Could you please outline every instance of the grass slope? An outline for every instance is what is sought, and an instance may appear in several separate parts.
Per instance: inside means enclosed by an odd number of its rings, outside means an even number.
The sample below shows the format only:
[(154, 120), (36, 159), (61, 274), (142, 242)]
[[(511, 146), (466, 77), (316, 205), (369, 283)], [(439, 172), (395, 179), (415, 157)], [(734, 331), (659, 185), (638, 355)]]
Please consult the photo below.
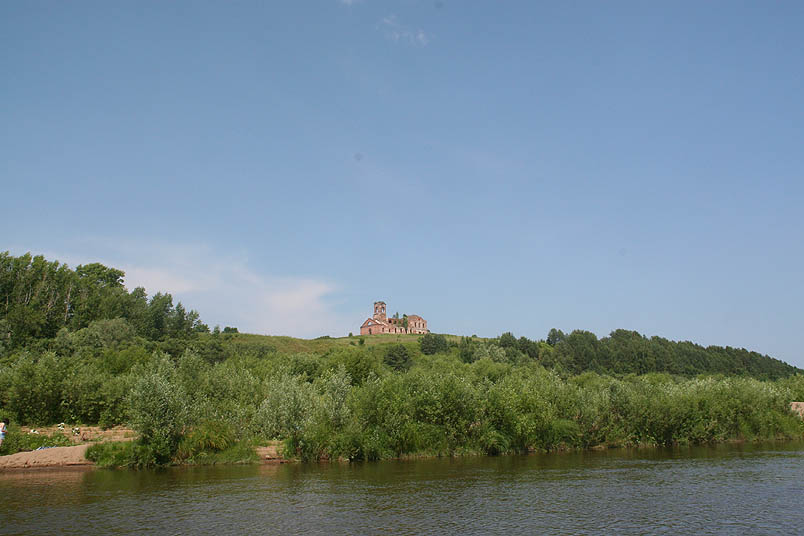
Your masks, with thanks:
[[(410, 334), (381, 334), (334, 338), (330, 337), (322, 337), (314, 339), (303, 339), (286, 336), (277, 336), (239, 333), (223, 336), (228, 338), (228, 342), (234, 346), (255, 348), (259, 347), (275, 351), (281, 354), (300, 353), (309, 353), (322, 354), (332, 349), (354, 345), (360, 345), (360, 339), (364, 340), (363, 346), (375, 346), (385, 344), (408, 343), (417, 343), (422, 335)], [(448, 341), (459, 342), (462, 337), (455, 335), (445, 335)], [(475, 340), (482, 341), (487, 340), (475, 337)]]

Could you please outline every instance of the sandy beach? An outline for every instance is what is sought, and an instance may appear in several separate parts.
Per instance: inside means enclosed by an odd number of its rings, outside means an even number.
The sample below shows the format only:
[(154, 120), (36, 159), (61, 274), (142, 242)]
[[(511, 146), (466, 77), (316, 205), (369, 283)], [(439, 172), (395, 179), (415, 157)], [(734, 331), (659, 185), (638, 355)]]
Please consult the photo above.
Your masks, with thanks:
[[(53, 447), (40, 450), (20, 452), (0, 457), (0, 470), (7, 469), (54, 467), (83, 466), (95, 465), (84, 457), (88, 447), (95, 442), (118, 441), (126, 441), (134, 439), (136, 434), (128, 428), (121, 426), (105, 429), (95, 426), (80, 426), (76, 435), (69, 426), (62, 430), (55, 426), (36, 428), (39, 433), (47, 435), (62, 434), (75, 444), (71, 446)], [(26, 427), (22, 431), (29, 434), (31, 429)]]
[(82, 466), (94, 464), (85, 458), (85, 452), (90, 444), (82, 444), (73, 446), (48, 448), (34, 451), (21, 452), (5, 456), (0, 456), (0, 470), (7, 469), (45, 467)]

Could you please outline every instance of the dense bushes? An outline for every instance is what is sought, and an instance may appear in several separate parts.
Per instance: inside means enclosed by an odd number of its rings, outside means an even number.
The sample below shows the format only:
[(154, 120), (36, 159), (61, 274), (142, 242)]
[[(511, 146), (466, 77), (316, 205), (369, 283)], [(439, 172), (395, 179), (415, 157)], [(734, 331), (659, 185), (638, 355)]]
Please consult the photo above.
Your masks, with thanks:
[(66, 422), (99, 423), (110, 426), (124, 422), (126, 418), (122, 401), (129, 389), (128, 377), (116, 376), (102, 370), (102, 366), (75, 357), (61, 356), (49, 351), (38, 355), (25, 351), (9, 366), (0, 366), (0, 408), (16, 422), (38, 425)]
[[(404, 359), (398, 345), (343, 347), (320, 355), (247, 352), (221, 361), (209, 360), (190, 348), (178, 357), (156, 351), (148, 354), (106, 347), (121, 341), (92, 343), (92, 352), (81, 342), (66, 356), (52, 351), (19, 353), (11, 364), (0, 367), (0, 413), (18, 423), (86, 422), (129, 423), (140, 437), (129, 445), (97, 448), (94, 455), (110, 464), (140, 466), (182, 461), (189, 463), (249, 459), (253, 441), (281, 440), (287, 455), (307, 459), (331, 458), (370, 459), (420, 454), (447, 455), (474, 452), (491, 454), (611, 445), (702, 443), (738, 438), (802, 437), (804, 424), (788, 410), (790, 401), (804, 398), (804, 375), (771, 382), (742, 377), (684, 377), (656, 373), (618, 378), (591, 372), (568, 377), (517, 354), (521, 342), (512, 338), (503, 346), (488, 342), (462, 342), (446, 352), (425, 356), (403, 346), (409, 368), (395, 365)], [(137, 357), (133, 366), (115, 364), (114, 351)]]
[[(592, 374), (566, 380), (537, 366), (517, 367), (497, 381), (478, 380), (468, 365), (453, 371), (433, 374), (416, 368), (405, 374), (389, 374), (349, 388), (342, 420), (329, 419), (319, 412), (325, 407), (322, 390), (288, 376), (279, 382), (296, 395), (282, 399), (294, 401), (296, 427), (273, 428), (272, 436), (288, 439), (289, 453), (303, 458), (336, 457), (367, 459), (422, 453), (445, 455), (469, 451), (490, 453), (521, 452), (529, 449), (584, 448), (601, 445), (700, 443), (736, 438), (800, 437), (804, 431), (801, 420), (789, 413), (790, 389), (785, 385), (742, 378), (680, 380), (669, 376), (635, 377), (623, 380)], [(290, 416), (283, 404), (266, 402), (262, 409), (284, 417)]]
[[(428, 333), (417, 340), (378, 336), (353, 341), (324, 338), (308, 341), (276, 336), (267, 344), (262, 337), (238, 334), (235, 328), (209, 331), (196, 314), (159, 292), (149, 300), (143, 289), (125, 290), (121, 271), (96, 264), (69, 268), (28, 254), (18, 258), (2, 252), (0, 264), (0, 415), (18, 424), (84, 423), (105, 425), (128, 424), (140, 434), (137, 440), (126, 444), (93, 447), (90, 454), (108, 465), (142, 466), (174, 462), (201, 463), (252, 459), (252, 442), (282, 440), (286, 455), (307, 459), (331, 458), (368, 459), (419, 454), (449, 455), (466, 452), (499, 453), (615, 445), (699, 443), (738, 438), (801, 437), (804, 424), (788, 410), (791, 400), (804, 400), (804, 377), (797, 368), (745, 349), (700, 346), (618, 329), (600, 340), (592, 332), (551, 330), (544, 341), (503, 333), (498, 339), (458, 338)], [(23, 441), (12, 434), (6, 442)]]

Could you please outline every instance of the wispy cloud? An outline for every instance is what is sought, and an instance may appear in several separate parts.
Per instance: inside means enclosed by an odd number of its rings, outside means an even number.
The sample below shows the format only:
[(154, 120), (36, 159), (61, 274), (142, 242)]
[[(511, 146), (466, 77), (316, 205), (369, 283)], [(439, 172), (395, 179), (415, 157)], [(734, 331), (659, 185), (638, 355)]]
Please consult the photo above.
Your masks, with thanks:
[(242, 332), (309, 337), (324, 335), (342, 336), (358, 327), (362, 319), (361, 312), (345, 313), (335, 310), (338, 286), (324, 277), (298, 277), (267, 274), (250, 264), (246, 258), (224, 255), (204, 245), (119, 243), (105, 248), (101, 256), (89, 257), (83, 254), (45, 253), (46, 258), (67, 263), (73, 268), (79, 264), (99, 262), (125, 271), (125, 285), (129, 290), (142, 285), (151, 296), (157, 292), (170, 292), (174, 297), (174, 302), (182, 301), (186, 307), (198, 310), (203, 321), (210, 325), (235, 326)]
[(353, 5), (361, 2), (363, 0), (338, 0), (340, 4), (348, 6), (352, 6)]
[(378, 26), (384, 34), (386, 38), (394, 42), (423, 47), (428, 45), (431, 39), (429, 35), (424, 30), (415, 28), (401, 23), (395, 13), (382, 18)]

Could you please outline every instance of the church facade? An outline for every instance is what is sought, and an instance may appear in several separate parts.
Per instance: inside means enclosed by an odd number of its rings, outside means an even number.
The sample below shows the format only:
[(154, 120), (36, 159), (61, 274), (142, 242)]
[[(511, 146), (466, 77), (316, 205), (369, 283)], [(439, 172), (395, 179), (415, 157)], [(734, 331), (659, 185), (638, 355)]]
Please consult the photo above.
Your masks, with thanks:
[(386, 333), (415, 334), (425, 334), (429, 332), (427, 325), (427, 321), (418, 315), (404, 315), (400, 318), (394, 317), (388, 319), (386, 311), (386, 304), (382, 301), (374, 302), (374, 313), (372, 317), (367, 319), (361, 326), (360, 331), (360, 335), (366, 335)]

